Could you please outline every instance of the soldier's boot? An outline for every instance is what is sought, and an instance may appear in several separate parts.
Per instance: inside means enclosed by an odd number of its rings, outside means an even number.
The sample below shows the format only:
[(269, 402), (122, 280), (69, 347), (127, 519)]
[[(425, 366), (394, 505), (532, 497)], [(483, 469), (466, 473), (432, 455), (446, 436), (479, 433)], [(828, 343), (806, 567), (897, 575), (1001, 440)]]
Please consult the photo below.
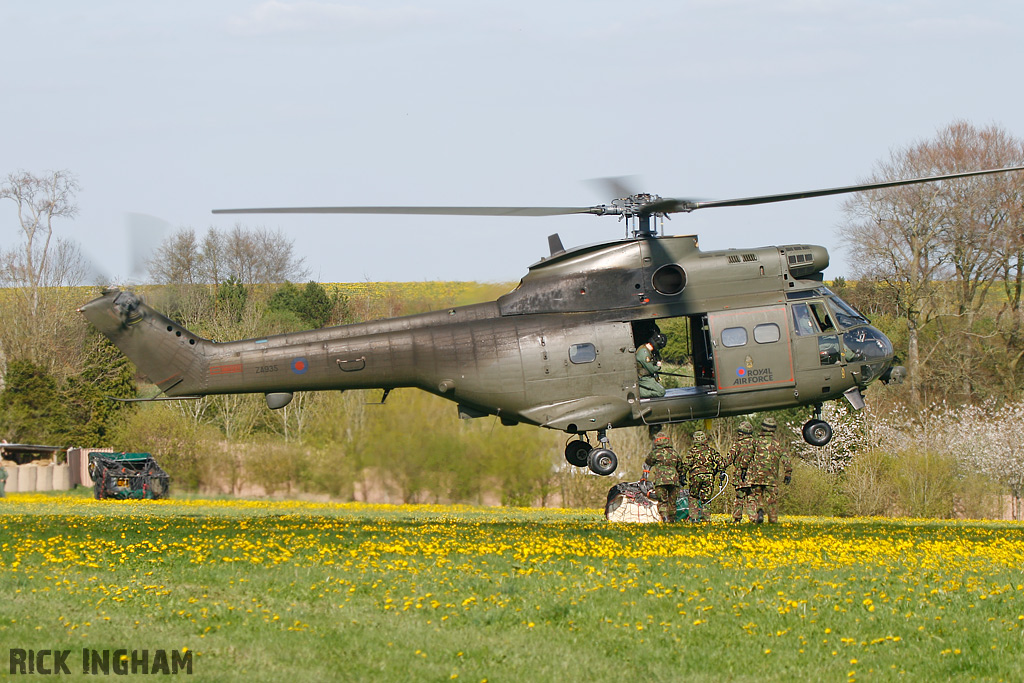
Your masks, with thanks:
[(764, 521), (764, 510), (759, 508), (757, 511), (757, 514), (755, 522), (757, 524), (762, 524)]

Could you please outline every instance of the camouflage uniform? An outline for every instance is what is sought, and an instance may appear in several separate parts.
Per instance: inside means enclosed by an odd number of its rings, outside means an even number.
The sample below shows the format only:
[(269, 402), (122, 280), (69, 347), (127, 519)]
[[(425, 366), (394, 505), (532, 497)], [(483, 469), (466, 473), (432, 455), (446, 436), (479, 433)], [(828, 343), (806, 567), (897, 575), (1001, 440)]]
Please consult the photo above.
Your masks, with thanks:
[(635, 355), (639, 382), (640, 398), (661, 397), (665, 395), (665, 389), (658, 380), (658, 374), (660, 370), (660, 363), (657, 359), (658, 354), (655, 349), (656, 343), (660, 349), (664, 347), (664, 337), (660, 335), (655, 335), (652, 340), (638, 348)]
[(685, 472), (683, 459), (671, 445), (669, 438), (666, 434), (658, 434), (655, 438), (650, 452), (645, 459), (645, 464), (649, 466), (649, 480), (654, 488), (654, 496), (657, 501), (660, 514), (663, 522), (675, 522), (676, 502), (682, 478)]
[(788, 485), (792, 474), (792, 466), (789, 456), (783, 453), (779, 445), (774, 439), (776, 424), (774, 419), (766, 417), (762, 424), (761, 434), (757, 438), (753, 456), (746, 468), (745, 483), (750, 484), (752, 503), (750, 510), (756, 512), (756, 521), (760, 523), (766, 515), (770, 523), (778, 522), (778, 489), (779, 465), (783, 466), (785, 474), (784, 482)]
[[(750, 487), (745, 481), (746, 468), (741, 468), (740, 462), (745, 461), (749, 467), (755, 448), (755, 442), (752, 425), (745, 421), (739, 425), (737, 438), (727, 454), (724, 467), (733, 467), (733, 484), (735, 491), (732, 513), (733, 522), (741, 522), (744, 513), (752, 499), (750, 495)], [(748, 511), (749, 518), (753, 519), (757, 511)]]
[(5, 467), (0, 463), (0, 498), (5, 497), (5, 490), (6, 482), (8, 478), (8, 473)]
[(687, 458), (687, 480), (689, 485), (690, 505), (690, 520), (696, 522), (706, 520), (705, 506), (713, 495), (715, 474), (724, 470), (720, 454), (707, 443), (707, 435), (702, 431), (696, 431), (693, 436), (693, 444)]

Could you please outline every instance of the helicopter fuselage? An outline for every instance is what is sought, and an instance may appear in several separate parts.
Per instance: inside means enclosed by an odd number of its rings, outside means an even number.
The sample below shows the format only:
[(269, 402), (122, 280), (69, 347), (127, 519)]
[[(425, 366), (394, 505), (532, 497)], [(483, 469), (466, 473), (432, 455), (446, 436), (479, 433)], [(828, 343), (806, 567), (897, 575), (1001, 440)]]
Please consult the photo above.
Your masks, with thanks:
[[(821, 272), (829, 261), (825, 248), (805, 245), (701, 252), (694, 236), (664, 237), (646, 236), (557, 252), (533, 265), (516, 289), (495, 301), (411, 316), (225, 343), (203, 340), (148, 306), (132, 293), (113, 291), (81, 307), (87, 318), (106, 335), (169, 397), (262, 392), (273, 409), (286, 405), (296, 391), (418, 388), (458, 403), (460, 417), (498, 416), (505, 424), (527, 423), (574, 433), (742, 414), (821, 402), (847, 396), (856, 407), (862, 388), (890, 371), (893, 345), (876, 329), (822, 285)], [(685, 318), (693, 375), (692, 386), (669, 389), (663, 397), (645, 398), (640, 395), (635, 353), (661, 321)]]

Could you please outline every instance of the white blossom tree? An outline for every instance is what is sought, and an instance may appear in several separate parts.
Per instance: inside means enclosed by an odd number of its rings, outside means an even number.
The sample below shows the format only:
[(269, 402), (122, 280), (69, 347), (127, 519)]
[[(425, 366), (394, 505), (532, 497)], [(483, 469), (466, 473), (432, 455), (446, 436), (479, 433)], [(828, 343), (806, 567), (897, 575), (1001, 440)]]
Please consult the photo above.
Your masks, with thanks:
[(793, 434), (792, 442), (794, 453), (803, 460), (820, 470), (834, 474), (843, 472), (858, 452), (867, 447), (866, 418), (864, 411), (852, 411), (845, 403), (835, 401), (824, 404), (821, 417), (833, 427), (833, 437), (824, 447), (816, 447), (804, 442), (802, 435), (802, 423), (791, 423), (787, 426)]

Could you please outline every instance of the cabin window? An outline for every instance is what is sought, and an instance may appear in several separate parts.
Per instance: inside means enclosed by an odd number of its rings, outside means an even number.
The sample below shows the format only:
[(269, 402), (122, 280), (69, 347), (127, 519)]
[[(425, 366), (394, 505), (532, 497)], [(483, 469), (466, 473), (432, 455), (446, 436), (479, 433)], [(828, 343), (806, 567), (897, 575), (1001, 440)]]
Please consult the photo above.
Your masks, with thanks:
[(806, 336), (818, 334), (818, 328), (814, 322), (808, 305), (803, 303), (793, 305), (792, 309), (795, 331), (798, 336)]
[(753, 334), (755, 342), (762, 344), (778, 342), (781, 336), (781, 332), (779, 326), (774, 323), (762, 323), (754, 327)]
[(840, 359), (840, 347), (838, 335), (823, 335), (818, 339), (819, 345), (819, 352), (820, 364), (824, 366), (833, 365), (838, 363)]
[(596, 348), (593, 344), (587, 343), (582, 344), (574, 344), (569, 347), (569, 358), (572, 363), (577, 364), (589, 363), (595, 361), (597, 355)]
[(741, 327), (724, 328), (721, 335), (721, 340), (724, 347), (736, 347), (745, 345), (747, 342), (747, 333), (745, 328)]

